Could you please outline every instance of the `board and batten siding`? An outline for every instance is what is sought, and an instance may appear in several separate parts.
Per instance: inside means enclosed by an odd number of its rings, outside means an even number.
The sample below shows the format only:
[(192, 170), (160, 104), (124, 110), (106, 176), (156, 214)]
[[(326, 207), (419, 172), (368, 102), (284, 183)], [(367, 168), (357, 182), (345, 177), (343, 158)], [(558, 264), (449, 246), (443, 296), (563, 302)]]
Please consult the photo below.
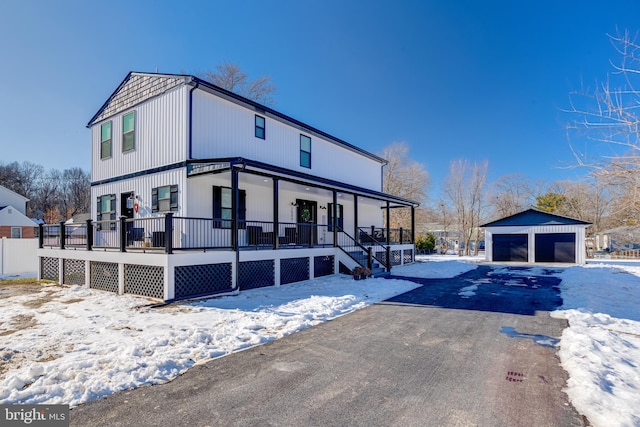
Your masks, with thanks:
[[(381, 190), (382, 165), (377, 161), (339, 145), (308, 131), (285, 123), (269, 115), (243, 107), (232, 102), (197, 89), (193, 94), (193, 158), (198, 159), (236, 157), (242, 157), (313, 175), (377, 191)], [(300, 166), (300, 133), (311, 137), (311, 169)], [(266, 118), (266, 139), (262, 139), (255, 137), (255, 114)]]
[[(188, 155), (187, 137), (188, 127), (188, 88), (184, 85), (175, 88), (158, 97), (154, 97), (106, 119), (96, 123), (91, 127), (92, 139), (92, 181), (97, 181), (147, 170), (184, 161)], [(123, 115), (135, 110), (135, 149), (129, 152), (123, 153), (122, 137)], [(112, 121), (112, 157), (105, 159), (100, 159), (101, 131), (101, 125), (108, 121)]]
[(542, 234), (567, 233), (575, 233), (576, 237), (575, 242), (575, 248), (576, 264), (584, 264), (586, 257), (585, 237), (586, 231), (586, 226), (578, 225), (553, 225), (549, 226), (519, 226), (487, 227), (485, 230), (485, 252), (487, 261), (493, 261), (493, 243), (492, 234), (528, 234), (528, 262), (535, 263), (535, 234)]
[(116, 215), (118, 218), (121, 214), (121, 193), (134, 192), (138, 198), (139, 210), (135, 217), (140, 218), (155, 216), (162, 216), (164, 213), (152, 213), (152, 189), (158, 187), (173, 185), (178, 185), (178, 211), (174, 214), (179, 215), (186, 216), (186, 185), (187, 181), (185, 167), (173, 170), (161, 172), (95, 186), (91, 187), (91, 199), (92, 219), (96, 220), (97, 216), (97, 197), (112, 194), (116, 194)]

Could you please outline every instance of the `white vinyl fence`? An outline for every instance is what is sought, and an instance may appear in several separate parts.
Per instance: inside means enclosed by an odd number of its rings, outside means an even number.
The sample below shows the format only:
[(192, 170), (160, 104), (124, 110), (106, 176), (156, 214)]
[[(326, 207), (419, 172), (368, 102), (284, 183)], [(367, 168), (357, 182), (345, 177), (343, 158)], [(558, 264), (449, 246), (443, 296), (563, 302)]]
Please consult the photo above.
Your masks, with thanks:
[(8, 239), (4, 237), (0, 239), (0, 276), (30, 274), (37, 274), (38, 266), (37, 250), (38, 248), (38, 239)]

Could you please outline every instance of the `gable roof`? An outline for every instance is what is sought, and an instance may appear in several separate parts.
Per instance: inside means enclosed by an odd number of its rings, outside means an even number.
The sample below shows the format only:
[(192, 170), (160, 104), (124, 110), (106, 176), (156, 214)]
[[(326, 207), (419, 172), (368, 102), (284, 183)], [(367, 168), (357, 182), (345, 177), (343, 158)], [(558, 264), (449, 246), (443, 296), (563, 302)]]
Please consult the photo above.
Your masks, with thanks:
[(10, 205), (0, 208), (0, 226), (30, 227), (28, 226), (35, 227), (36, 225), (32, 220), (27, 217), (18, 210)]
[(557, 225), (590, 225), (591, 223), (584, 221), (559, 215), (546, 212), (532, 208), (527, 210), (480, 226), (481, 227), (521, 226)]
[(255, 111), (262, 114), (268, 114), (275, 118), (325, 138), (331, 142), (363, 155), (384, 165), (388, 164), (387, 160), (363, 149), (295, 119), (252, 100), (220, 87), (192, 75), (180, 74), (168, 74), (133, 72), (128, 73), (126, 77), (87, 124), (88, 128), (99, 122), (152, 98), (161, 95), (170, 90), (183, 84), (202, 90)]
[(1, 185), (0, 186), (0, 196), (1, 196), (3, 192), (7, 195), (9, 196), (16, 197), (21, 199), (25, 202), (29, 201), (30, 199), (5, 187)]

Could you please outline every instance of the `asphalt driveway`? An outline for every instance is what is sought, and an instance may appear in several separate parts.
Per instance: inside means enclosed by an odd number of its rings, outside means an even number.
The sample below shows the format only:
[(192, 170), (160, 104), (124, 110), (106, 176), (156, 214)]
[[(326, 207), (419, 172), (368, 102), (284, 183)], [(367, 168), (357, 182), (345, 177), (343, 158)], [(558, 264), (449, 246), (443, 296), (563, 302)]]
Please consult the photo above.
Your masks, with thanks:
[(442, 280), (412, 279), (425, 285), (415, 290), (271, 343), (227, 356), (193, 368), (170, 383), (122, 392), (71, 410), (71, 426), (208, 426), (219, 425), (252, 426), (579, 426), (586, 424), (569, 403), (563, 391), (567, 376), (559, 365), (555, 345), (565, 326), (565, 321), (551, 318), (547, 313), (562, 303), (557, 288), (559, 281), (551, 270), (538, 277), (497, 273), (493, 267), (483, 266), (458, 278)]

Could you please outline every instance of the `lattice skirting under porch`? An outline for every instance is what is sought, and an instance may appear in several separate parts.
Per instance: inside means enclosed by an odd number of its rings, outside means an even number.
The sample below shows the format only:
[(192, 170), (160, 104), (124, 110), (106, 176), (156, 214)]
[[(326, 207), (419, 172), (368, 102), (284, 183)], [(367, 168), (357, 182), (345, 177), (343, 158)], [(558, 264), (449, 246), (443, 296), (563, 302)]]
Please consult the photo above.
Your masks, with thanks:
[(227, 292), (232, 290), (232, 263), (221, 263), (219, 264), (208, 264), (184, 266), (179, 266), (175, 267), (175, 298), (184, 298), (194, 296), (213, 294), (221, 292)]
[(59, 278), (59, 262), (58, 258), (46, 257), (42, 257), (40, 260), (41, 275), (41, 279), (46, 280), (58, 282)]
[(281, 284), (285, 284), (307, 280), (310, 278), (310, 274), (309, 257), (303, 257), (301, 258), (297, 258), (281, 259)]
[(403, 263), (405, 264), (412, 263), (413, 261), (413, 250), (409, 249), (405, 249), (403, 252)]
[(83, 286), (85, 283), (85, 275), (86, 263), (84, 260), (68, 259), (63, 259), (63, 271), (64, 283), (68, 285), (76, 285)]
[(131, 264), (124, 264), (125, 284), (124, 292), (137, 295), (160, 299), (164, 299), (164, 267), (158, 266), (139, 265)]
[(119, 285), (118, 264), (114, 263), (91, 261), (90, 266), (90, 288), (95, 289), (117, 293), (119, 292)]
[(330, 275), (334, 273), (334, 256), (318, 256), (314, 257), (314, 277), (320, 277)]
[(258, 261), (247, 261), (239, 263), (238, 282), (238, 286), (240, 290), (244, 290), (271, 286), (275, 285), (275, 264), (274, 260), (260, 260)]

